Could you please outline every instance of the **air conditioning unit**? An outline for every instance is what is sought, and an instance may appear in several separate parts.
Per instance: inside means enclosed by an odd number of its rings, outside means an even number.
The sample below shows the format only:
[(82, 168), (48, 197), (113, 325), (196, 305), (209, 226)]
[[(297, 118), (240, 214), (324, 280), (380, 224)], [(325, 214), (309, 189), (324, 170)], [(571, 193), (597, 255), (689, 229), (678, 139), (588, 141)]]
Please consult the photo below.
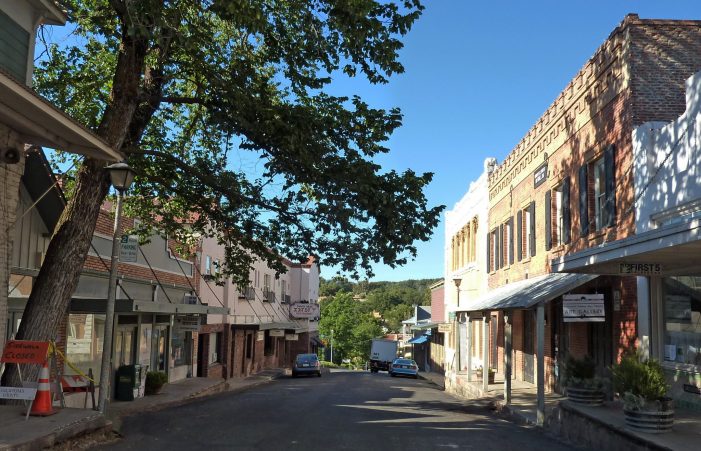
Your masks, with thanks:
[(184, 304), (194, 305), (198, 304), (198, 299), (196, 295), (185, 294), (184, 297)]

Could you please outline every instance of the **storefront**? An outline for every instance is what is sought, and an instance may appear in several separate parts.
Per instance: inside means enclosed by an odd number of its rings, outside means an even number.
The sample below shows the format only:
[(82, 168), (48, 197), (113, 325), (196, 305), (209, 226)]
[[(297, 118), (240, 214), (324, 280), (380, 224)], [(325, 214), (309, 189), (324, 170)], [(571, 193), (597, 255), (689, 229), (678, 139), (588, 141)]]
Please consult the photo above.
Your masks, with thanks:
[(643, 355), (660, 361), (666, 371), (671, 388), (669, 394), (679, 402), (701, 406), (701, 287), (701, 221), (694, 219), (680, 224), (673, 224), (655, 229), (593, 249), (580, 252), (553, 261), (553, 269), (562, 272), (608, 274), (618, 278), (637, 277), (638, 299), (638, 348)]

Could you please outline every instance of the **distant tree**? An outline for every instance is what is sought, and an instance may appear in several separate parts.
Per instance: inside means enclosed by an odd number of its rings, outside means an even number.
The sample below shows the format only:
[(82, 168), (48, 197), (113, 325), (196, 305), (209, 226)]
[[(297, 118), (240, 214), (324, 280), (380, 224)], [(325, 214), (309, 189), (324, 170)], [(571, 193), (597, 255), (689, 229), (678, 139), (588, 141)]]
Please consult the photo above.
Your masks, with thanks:
[(344, 292), (349, 293), (353, 292), (354, 286), (353, 282), (349, 281), (346, 277), (336, 276), (329, 280), (322, 278), (320, 279), (320, 283), (319, 292), (320, 296), (333, 296), (340, 292)]
[(321, 319), (319, 323), (319, 332), (328, 340), (332, 340), (334, 362), (338, 363), (345, 359), (359, 358), (366, 354), (367, 347), (371, 339), (382, 334), (381, 327), (373, 317), (361, 308), (361, 304), (355, 301), (350, 293), (338, 292), (335, 296), (324, 301), (321, 305)]

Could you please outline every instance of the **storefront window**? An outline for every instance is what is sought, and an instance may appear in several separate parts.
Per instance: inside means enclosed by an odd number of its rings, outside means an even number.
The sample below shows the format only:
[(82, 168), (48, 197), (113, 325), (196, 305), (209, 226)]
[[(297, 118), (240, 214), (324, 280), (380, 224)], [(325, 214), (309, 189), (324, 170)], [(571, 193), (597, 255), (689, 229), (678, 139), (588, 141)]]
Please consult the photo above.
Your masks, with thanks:
[(185, 332), (176, 327), (171, 330), (172, 339), (171, 340), (171, 364), (174, 366), (189, 365), (191, 362), (191, 342), (192, 344), (191, 332)]
[(209, 333), (209, 356), (208, 363), (212, 364), (220, 362), (220, 356), (218, 352), (220, 344), (220, 338), (218, 333)]
[[(69, 362), (82, 373), (87, 374), (91, 368), (95, 377), (99, 377), (104, 336), (104, 327), (105, 319), (104, 315), (86, 314), (70, 314), (69, 317), (67, 335), (67, 352), (66, 356)], [(64, 365), (64, 374), (77, 374), (67, 361)]]
[(667, 277), (663, 279), (664, 301), (664, 325), (665, 329), (664, 360), (667, 361), (701, 366), (701, 277), (685, 276), (678, 277)]

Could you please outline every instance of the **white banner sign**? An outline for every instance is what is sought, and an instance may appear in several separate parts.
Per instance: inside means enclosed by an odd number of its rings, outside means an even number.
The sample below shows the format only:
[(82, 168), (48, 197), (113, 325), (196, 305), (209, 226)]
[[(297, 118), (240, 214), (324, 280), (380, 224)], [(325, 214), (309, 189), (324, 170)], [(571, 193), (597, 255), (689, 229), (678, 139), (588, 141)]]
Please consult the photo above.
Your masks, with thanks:
[(265, 331), (257, 331), (256, 336), (257, 341), (264, 341), (265, 337)]
[(285, 337), (286, 341), (298, 341), (298, 335), (296, 334), (286, 334)]
[(30, 400), (34, 400), (37, 390), (36, 388), (7, 387), (0, 387), (0, 399)]
[(290, 305), (290, 315), (294, 318), (315, 318), (319, 317), (319, 305), (310, 303), (295, 303)]
[(575, 295), (563, 295), (563, 322), (605, 322), (604, 294), (577, 294)]
[(439, 324), (438, 327), (438, 332), (441, 333), (450, 333), (452, 329), (452, 325), (450, 324)]
[(281, 329), (273, 329), (269, 330), (269, 336), (272, 337), (284, 337), (285, 335), (285, 331)]
[(122, 235), (121, 240), (119, 262), (137, 262), (138, 248), (138, 237), (135, 235)]

